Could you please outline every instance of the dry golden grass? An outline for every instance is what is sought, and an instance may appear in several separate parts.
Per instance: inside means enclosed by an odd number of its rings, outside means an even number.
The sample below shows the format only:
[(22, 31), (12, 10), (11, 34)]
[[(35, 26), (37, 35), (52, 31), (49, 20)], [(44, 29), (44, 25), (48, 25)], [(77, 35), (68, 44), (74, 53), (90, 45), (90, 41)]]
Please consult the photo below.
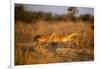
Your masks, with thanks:
[[(19, 65), (32, 64), (38, 64), (51, 63), (66, 62), (83, 61), (90, 61), (94, 60), (94, 30), (92, 29), (90, 24), (89, 23), (85, 23), (80, 21), (76, 22), (65, 22), (61, 21), (59, 22), (53, 21), (55, 22), (51, 21), (53, 22), (44, 21), (40, 20), (35, 23), (26, 23), (19, 21), (16, 22), (15, 27), (15, 65)], [(36, 35), (51, 35), (54, 31), (57, 34), (64, 35), (64, 34), (68, 35), (72, 33), (79, 33), (82, 37), (83, 38), (77, 37), (76, 40), (77, 38), (80, 42), (79, 41), (79, 46), (76, 47), (74, 43), (73, 42), (61, 43), (53, 43), (51, 42), (47, 47), (46, 44), (42, 44), (40, 45), (34, 42), (34, 40), (33, 40)]]

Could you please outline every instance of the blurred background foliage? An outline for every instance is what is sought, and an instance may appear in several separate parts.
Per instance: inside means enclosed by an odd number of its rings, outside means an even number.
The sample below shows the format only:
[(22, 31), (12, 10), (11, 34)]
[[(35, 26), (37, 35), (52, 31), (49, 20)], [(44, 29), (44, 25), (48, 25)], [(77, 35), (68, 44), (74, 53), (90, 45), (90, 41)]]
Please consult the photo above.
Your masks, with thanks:
[(19, 21), (29, 22), (36, 21), (42, 19), (40, 20), (53, 21), (79, 21), (79, 20), (91, 23), (94, 23), (94, 16), (90, 14), (85, 14), (78, 16), (75, 15), (80, 12), (79, 11), (77, 8), (78, 7), (70, 7), (67, 9), (65, 10), (69, 12), (68, 13), (61, 15), (57, 15), (59, 14), (54, 15), (50, 12), (45, 12), (41, 11), (35, 12), (36, 11), (30, 12), (25, 10), (23, 6), (24, 5), (18, 5), (20, 4), (16, 5), (15, 6), (15, 20), (21, 20)]

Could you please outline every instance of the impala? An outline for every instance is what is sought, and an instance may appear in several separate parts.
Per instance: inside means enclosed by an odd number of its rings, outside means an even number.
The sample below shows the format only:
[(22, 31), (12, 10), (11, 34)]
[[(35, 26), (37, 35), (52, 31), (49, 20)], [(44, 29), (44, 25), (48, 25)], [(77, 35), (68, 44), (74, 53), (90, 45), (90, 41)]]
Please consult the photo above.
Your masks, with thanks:
[(67, 35), (59, 35), (54, 33), (50, 35), (38, 35), (34, 37), (34, 41), (38, 42), (39, 44), (43, 44), (43, 43), (47, 44), (49, 42), (58, 42), (56, 43), (63, 42), (72, 41), (76, 43), (77, 44), (79, 43), (77, 42), (76, 42), (74, 37), (79, 36), (79, 33), (74, 33)]

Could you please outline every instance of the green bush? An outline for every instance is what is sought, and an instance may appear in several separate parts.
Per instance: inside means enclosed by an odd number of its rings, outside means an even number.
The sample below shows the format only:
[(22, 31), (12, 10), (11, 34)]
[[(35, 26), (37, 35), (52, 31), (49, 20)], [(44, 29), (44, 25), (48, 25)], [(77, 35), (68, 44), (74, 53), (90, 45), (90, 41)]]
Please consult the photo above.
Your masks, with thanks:
[(79, 20), (81, 20), (85, 22), (88, 21), (86, 22), (94, 23), (94, 16), (90, 14), (83, 14), (85, 15), (80, 15), (79, 18)]
[(33, 16), (31, 12), (25, 11), (23, 6), (22, 5), (18, 6), (20, 5), (16, 5), (15, 8), (15, 20), (20, 20), (26, 22), (31, 22), (33, 18)]

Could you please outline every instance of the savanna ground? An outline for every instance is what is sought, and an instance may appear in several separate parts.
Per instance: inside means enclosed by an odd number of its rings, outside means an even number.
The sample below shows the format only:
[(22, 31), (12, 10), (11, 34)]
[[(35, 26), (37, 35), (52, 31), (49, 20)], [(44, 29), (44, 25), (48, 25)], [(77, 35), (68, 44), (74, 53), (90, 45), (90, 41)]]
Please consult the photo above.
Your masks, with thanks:
[[(40, 64), (55, 63), (72, 62), (89, 61), (93, 61), (94, 59), (94, 30), (90, 27), (92, 26), (91, 23), (87, 22), (79, 21), (74, 22), (72, 21), (52, 21), (38, 20), (34, 22), (34, 21), (30, 23), (21, 21), (19, 19), (19, 21), (17, 20), (15, 24), (15, 65), (19, 65), (34, 64)], [(81, 40), (78, 36), (76, 39), (80, 41), (79, 45), (76, 45), (71, 41), (64, 43), (64, 44), (59, 42), (55, 43), (53, 43), (51, 42), (48, 46), (45, 44), (41, 44), (41, 45), (34, 41), (34, 37), (38, 35), (51, 35), (54, 31), (57, 34), (64, 34), (68, 35), (72, 33), (78, 33), (83, 36), (82, 37)]]

